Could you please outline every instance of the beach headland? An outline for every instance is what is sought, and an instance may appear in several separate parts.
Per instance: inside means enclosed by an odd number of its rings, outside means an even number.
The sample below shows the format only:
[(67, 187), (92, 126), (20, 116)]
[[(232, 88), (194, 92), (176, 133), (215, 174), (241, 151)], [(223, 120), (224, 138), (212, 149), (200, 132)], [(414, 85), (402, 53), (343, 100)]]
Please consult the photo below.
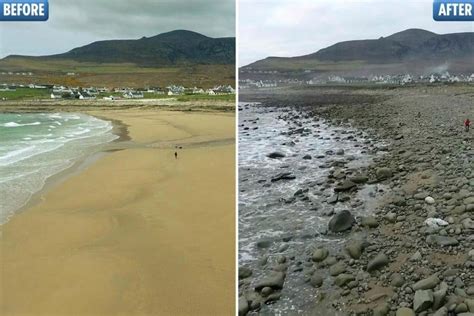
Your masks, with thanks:
[[(327, 179), (306, 182), (277, 201), (266, 201), (273, 208), (284, 207), (289, 215), (275, 220), (276, 225), (293, 220), (294, 230), (256, 241), (256, 252), (260, 254), (256, 261), (239, 264), (239, 312), (252, 315), (278, 312), (288, 314), (295, 310), (304, 315), (396, 315), (457, 314), (474, 311), (474, 242), (473, 237), (474, 225), (474, 133), (464, 131), (463, 121), (474, 116), (474, 87), (468, 84), (450, 85), (437, 84), (400, 87), (365, 86), (359, 87), (297, 87), (249, 91), (241, 94), (241, 100), (260, 103), (272, 113), (279, 107), (284, 114), (279, 117), (289, 126), (282, 133), (291, 132), (295, 143), (307, 141), (309, 136), (321, 137), (301, 124), (310, 117), (315, 117), (314, 127), (322, 121), (337, 130), (329, 136), (335, 142), (333, 149), (320, 156), (306, 159), (308, 165), (321, 164)], [(348, 140), (372, 158), (370, 165), (357, 168), (352, 165), (355, 157), (341, 151), (339, 158), (336, 152)], [(275, 182), (261, 180), (258, 185), (267, 189), (286, 181), (289, 185), (298, 180), (298, 170), (288, 166), (283, 171), (297, 176)], [(328, 222), (325, 229), (320, 229), (319, 222), (301, 221), (298, 217), (302, 206), (312, 211), (313, 217)], [(249, 188), (250, 177), (244, 178), (240, 173), (240, 191)], [(288, 144), (282, 144), (272, 151), (286, 153)], [(282, 166), (295, 156), (279, 156)], [(261, 127), (260, 123), (246, 122), (244, 127)], [(308, 152), (301, 152), (296, 155), (302, 159)], [(363, 132), (366, 140), (359, 144)], [(308, 230), (300, 232), (303, 223)], [(257, 132), (247, 128), (249, 134)]]
[[(71, 105), (49, 106), (19, 103), (0, 106), (1, 111), (58, 112), (81, 112), (113, 121), (119, 121), (117, 134), (123, 139), (107, 146), (105, 154), (39, 194), (38, 198), (25, 209), (12, 217), (8, 223), (0, 227), (0, 314), (8, 315), (234, 315), (235, 255), (235, 114), (231, 111), (223, 112), (218, 108), (180, 109), (177, 104), (170, 111), (151, 104), (144, 106)], [(233, 105), (222, 105), (230, 109)]]

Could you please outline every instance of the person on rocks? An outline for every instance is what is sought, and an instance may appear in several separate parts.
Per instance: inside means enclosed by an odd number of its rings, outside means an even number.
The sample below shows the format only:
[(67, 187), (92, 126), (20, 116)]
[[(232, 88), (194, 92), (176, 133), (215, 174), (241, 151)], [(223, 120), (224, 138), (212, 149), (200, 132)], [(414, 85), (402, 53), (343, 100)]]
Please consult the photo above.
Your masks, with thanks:
[(470, 121), (468, 117), (464, 122), (465, 131), (468, 132), (470, 127)]
[(175, 150), (175, 152), (174, 155), (176, 160), (178, 158), (178, 154)]

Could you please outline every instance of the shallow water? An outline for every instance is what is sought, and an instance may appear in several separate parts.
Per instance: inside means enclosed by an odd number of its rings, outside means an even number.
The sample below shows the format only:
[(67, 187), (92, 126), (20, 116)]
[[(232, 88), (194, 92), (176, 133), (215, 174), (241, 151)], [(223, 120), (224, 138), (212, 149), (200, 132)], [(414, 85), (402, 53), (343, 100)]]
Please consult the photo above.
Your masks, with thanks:
[[(324, 120), (308, 116), (294, 109), (265, 107), (255, 104), (246, 107), (240, 104), (239, 121), (239, 266), (249, 266), (254, 272), (252, 279), (257, 279), (266, 273), (260, 262), (264, 258), (268, 258), (267, 266), (272, 265), (280, 254), (293, 259), (290, 263), (281, 299), (273, 304), (262, 308), (260, 314), (281, 315), (300, 313), (306, 310), (314, 300), (316, 291), (307, 284), (301, 274), (293, 271), (301, 271), (305, 258), (311, 246), (318, 243), (331, 244), (335, 247), (346, 240), (342, 237), (332, 237), (325, 234), (330, 217), (324, 211), (346, 209), (350, 206), (355, 215), (371, 214), (374, 210), (372, 203), (367, 203), (381, 188), (376, 185), (368, 185), (359, 191), (355, 199), (346, 203), (339, 203), (335, 206), (327, 204), (326, 200), (333, 195), (333, 186), (325, 185), (331, 170), (340, 169), (334, 166), (340, 164), (345, 169), (355, 169), (369, 165), (373, 159), (368, 149), (377, 146), (366, 134), (347, 125), (334, 127)], [(290, 172), (297, 178), (293, 180), (271, 182), (270, 179), (281, 172)], [(267, 154), (275, 151), (284, 153), (286, 157), (279, 159), (268, 158)], [(304, 194), (305, 198), (294, 198), (294, 194), (300, 189), (307, 190)], [(334, 154), (339, 149), (344, 149), (344, 155)], [(266, 240), (267, 246), (263, 247), (256, 244)], [(302, 159), (306, 155), (311, 155), (311, 159)]]
[(78, 160), (97, 149), (97, 146), (112, 141), (118, 137), (112, 133), (112, 123), (85, 114), (67, 113), (26, 113), (24, 114), (0, 114), (0, 196), (2, 197), (0, 207), (0, 223), (6, 222), (13, 213), (27, 203), (31, 196), (43, 187), (47, 178), (64, 170), (73, 165)]

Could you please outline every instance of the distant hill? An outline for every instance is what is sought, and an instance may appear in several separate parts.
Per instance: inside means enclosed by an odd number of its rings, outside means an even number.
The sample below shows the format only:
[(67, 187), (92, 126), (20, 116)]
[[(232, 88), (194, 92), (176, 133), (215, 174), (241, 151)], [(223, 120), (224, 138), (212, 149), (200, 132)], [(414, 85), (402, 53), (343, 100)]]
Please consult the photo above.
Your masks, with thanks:
[(3, 60), (23, 58), (48, 61), (55, 60), (71, 60), (79, 62), (108, 63), (131, 63), (145, 67), (168, 66), (197, 65), (215, 65), (222, 64), (227, 65), (235, 63), (235, 38), (211, 38), (195, 32), (182, 30), (178, 30), (161, 34), (151, 37), (145, 37), (135, 40), (108, 40), (95, 42), (82, 47), (75, 48), (66, 53), (48, 56), (35, 57), (12, 55)]
[(249, 65), (244, 68), (286, 70), (310, 69), (326, 73), (341, 73), (360, 74), (367, 71), (388, 73), (405, 71), (420, 72), (428, 72), (432, 69), (440, 68), (447, 70), (470, 72), (474, 71), (474, 32), (446, 34), (438, 34), (420, 29), (409, 29), (389, 36), (376, 39), (347, 41), (338, 43), (308, 55), (288, 58), (269, 57)]

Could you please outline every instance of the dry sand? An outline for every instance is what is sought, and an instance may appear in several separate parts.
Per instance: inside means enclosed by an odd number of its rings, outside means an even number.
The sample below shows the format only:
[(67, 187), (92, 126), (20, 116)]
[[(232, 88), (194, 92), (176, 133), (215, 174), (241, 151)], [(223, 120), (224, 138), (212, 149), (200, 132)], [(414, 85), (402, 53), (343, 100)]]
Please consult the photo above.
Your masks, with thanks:
[[(80, 172), (69, 177), (40, 196), (39, 201), (16, 216), (0, 228), (0, 299), (0, 315), (234, 315), (235, 307), (235, 146), (233, 142), (235, 127), (234, 114), (168, 112), (140, 110), (98, 111), (90, 114), (120, 120), (127, 125), (132, 141), (124, 144), (123, 149), (109, 153)], [(183, 145), (178, 160), (174, 158), (175, 144)], [(123, 146), (116, 142), (115, 147)]]

